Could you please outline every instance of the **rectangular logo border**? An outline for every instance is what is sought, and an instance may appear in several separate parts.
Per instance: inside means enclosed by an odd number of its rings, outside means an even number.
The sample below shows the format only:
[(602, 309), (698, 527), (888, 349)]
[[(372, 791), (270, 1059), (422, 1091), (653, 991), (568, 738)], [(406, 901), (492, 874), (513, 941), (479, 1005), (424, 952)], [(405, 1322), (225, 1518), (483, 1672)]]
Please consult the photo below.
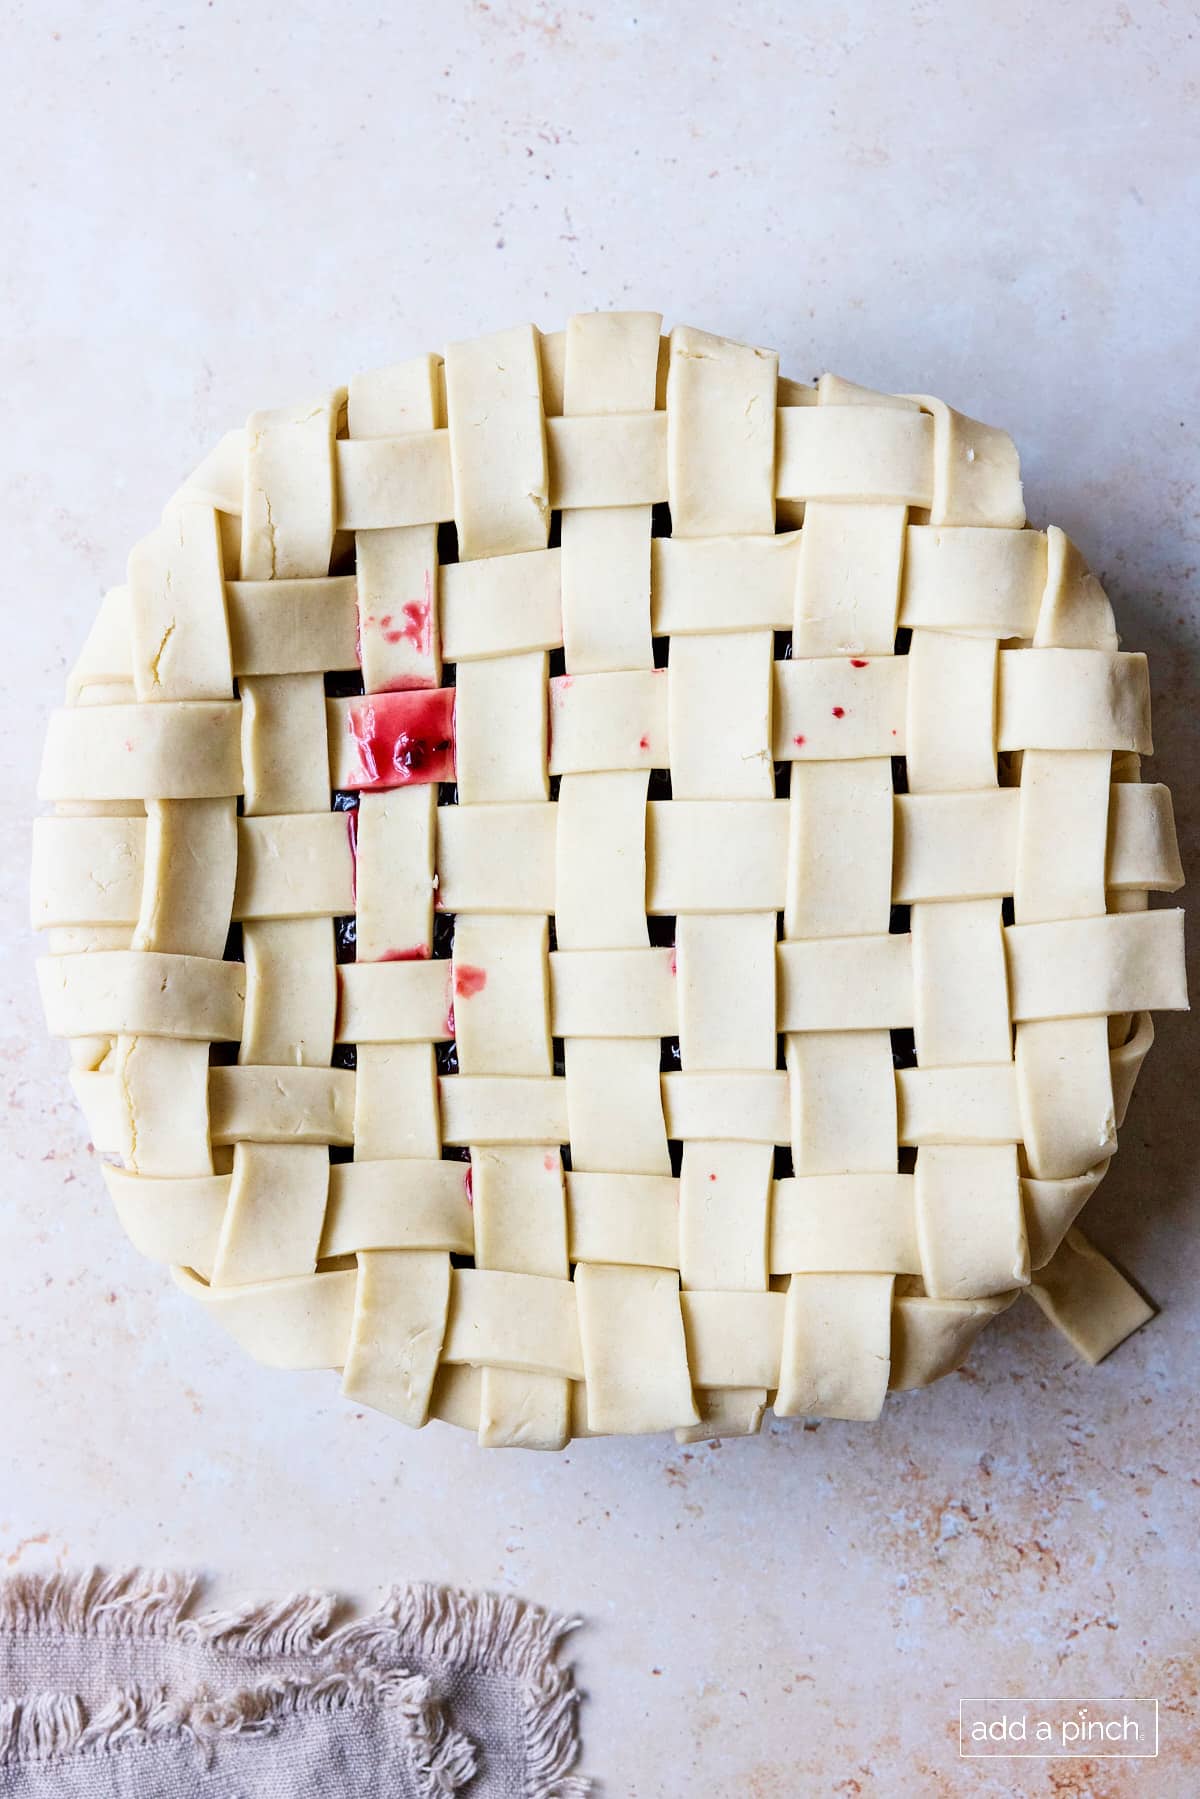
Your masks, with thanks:
[[(1032, 1699), (1028, 1697), (989, 1698), (965, 1696), (959, 1699), (958, 1759), (998, 1760), (1003, 1759), (1073, 1759), (1077, 1760), (1108, 1759), (1130, 1760), (1139, 1759), (1157, 1759), (1160, 1753), (1160, 1698), (1123, 1697), (1110, 1699), (1091, 1698), (1054, 1698)], [(1152, 1705), (1154, 1709), (1154, 1747), (1152, 1751), (1125, 1754), (1084, 1749), (1036, 1752), (1023, 1751), (999, 1752), (992, 1754), (965, 1751), (963, 1745), (963, 1709), (965, 1705), (1019, 1705), (1023, 1703), (1087, 1706), (1120, 1705)]]

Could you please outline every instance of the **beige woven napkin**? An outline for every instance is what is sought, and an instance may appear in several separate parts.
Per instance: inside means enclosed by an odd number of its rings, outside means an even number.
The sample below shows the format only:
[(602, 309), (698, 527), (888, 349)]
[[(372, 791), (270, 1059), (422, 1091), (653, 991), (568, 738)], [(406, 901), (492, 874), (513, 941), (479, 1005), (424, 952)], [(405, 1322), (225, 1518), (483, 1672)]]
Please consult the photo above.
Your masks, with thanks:
[(583, 1799), (591, 1783), (570, 1771), (578, 1758), (577, 1695), (570, 1669), (558, 1663), (558, 1644), (574, 1622), (516, 1600), (422, 1585), (391, 1589), (376, 1613), (337, 1625), (335, 1600), (314, 1592), (236, 1611), (200, 1611), (195, 1580), (179, 1574), (138, 1571), (105, 1576), (94, 1570), (75, 1574), (21, 1575), (0, 1583), (0, 1799), (421, 1799), (464, 1792), (477, 1799)]

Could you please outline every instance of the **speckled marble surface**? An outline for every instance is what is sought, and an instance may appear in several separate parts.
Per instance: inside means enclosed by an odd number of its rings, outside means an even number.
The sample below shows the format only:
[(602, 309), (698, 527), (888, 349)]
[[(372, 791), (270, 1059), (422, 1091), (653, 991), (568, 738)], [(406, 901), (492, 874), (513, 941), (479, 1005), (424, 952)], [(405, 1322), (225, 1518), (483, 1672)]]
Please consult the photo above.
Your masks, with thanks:
[[(1174, 1), (959, 8), (928, 0), (802, 6), (465, 4), (113, 5), (18, 3), (6, 8), (19, 74), (4, 115), (6, 384), (3, 777), (3, 1201), (0, 1205), (0, 1565), (145, 1559), (208, 1568), (227, 1593), (323, 1582), (364, 1597), (382, 1581), (419, 1576), (522, 1592), (587, 1618), (577, 1642), (589, 1765), (612, 1795), (785, 1799), (802, 1794), (1193, 1794), (1200, 1785), (1196, 1407), (1200, 1193), (1197, 1037), (1185, 1018), (1166, 1018), (1087, 1229), (1163, 1305), (1163, 1316), (1098, 1371), (1079, 1366), (1027, 1304), (999, 1321), (960, 1376), (891, 1404), (878, 1430), (830, 1423), (684, 1452), (661, 1440), (582, 1443), (558, 1458), (481, 1452), (449, 1427), (414, 1435), (341, 1402), (333, 1377), (273, 1375), (249, 1364), (119, 1233), (65, 1083), (65, 1052), (43, 1039), (26, 914), (27, 817), (43, 720), (101, 595), (181, 474), (244, 413), (454, 337), (531, 317), (551, 328), (576, 309), (630, 303), (780, 348), (788, 372), (809, 379), (825, 366), (875, 386), (928, 390), (1017, 436), (1032, 520), (1064, 524), (1108, 582), (1127, 643), (1152, 653), (1158, 776), (1172, 781), (1186, 863), (1200, 869), (1195, 328), (1200, 72), (1194, 9)], [(1161, 1695), (1163, 1751), (1158, 1763), (959, 1763), (955, 1729), (960, 1694)]]

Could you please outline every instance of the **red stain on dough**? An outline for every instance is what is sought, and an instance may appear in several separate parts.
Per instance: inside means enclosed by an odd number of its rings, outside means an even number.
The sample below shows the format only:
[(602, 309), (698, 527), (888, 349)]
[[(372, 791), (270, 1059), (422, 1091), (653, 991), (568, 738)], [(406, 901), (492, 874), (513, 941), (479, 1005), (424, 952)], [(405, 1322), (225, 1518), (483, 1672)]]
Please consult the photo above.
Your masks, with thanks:
[(644, 752), (648, 751), (650, 747), (650, 743), (649, 736), (644, 734), (639, 740), (639, 749)]
[(356, 746), (359, 767), (346, 786), (352, 790), (392, 788), (411, 784), (454, 780), (454, 688), (445, 688), (422, 692), (391, 692), (372, 694), (352, 703), (347, 713), (347, 729)]
[(464, 1171), (464, 1186), (468, 1207), (473, 1209), (473, 1168), (469, 1162)]
[(859, 658), (851, 658), (850, 661), (852, 667), (859, 669), (869, 666), (868, 660)]
[(554, 1152), (548, 1151), (544, 1157), (544, 1167), (547, 1172), (554, 1172), (559, 1166), (559, 1158)]
[(357, 865), (358, 843), (358, 811), (356, 805), (345, 812), (347, 831), (351, 856), (352, 896), (355, 908), (357, 908)]
[(487, 971), (471, 964), (457, 963), (454, 966), (454, 992), (457, 997), (465, 998), (472, 997), (483, 991), (487, 983)]
[(836, 719), (842, 719), (845, 715), (845, 709), (840, 706), (834, 706), (832, 709), (832, 716)]
[(804, 735), (796, 735), (793, 739), (794, 744), (798, 747), (803, 747), (806, 741)]
[(424, 594), (420, 600), (405, 602), (402, 608), (404, 623), (396, 625), (391, 613), (382, 615), (379, 620), (379, 626), (386, 643), (395, 644), (406, 641), (411, 643), (417, 654), (423, 657), (429, 656), (432, 649), (432, 586), (431, 573), (427, 570), (424, 576)]
[(411, 946), (398, 948), (390, 947), (377, 959), (384, 962), (404, 962), (421, 961), (430, 959), (431, 951), (430, 946), (423, 944), (416, 944)]

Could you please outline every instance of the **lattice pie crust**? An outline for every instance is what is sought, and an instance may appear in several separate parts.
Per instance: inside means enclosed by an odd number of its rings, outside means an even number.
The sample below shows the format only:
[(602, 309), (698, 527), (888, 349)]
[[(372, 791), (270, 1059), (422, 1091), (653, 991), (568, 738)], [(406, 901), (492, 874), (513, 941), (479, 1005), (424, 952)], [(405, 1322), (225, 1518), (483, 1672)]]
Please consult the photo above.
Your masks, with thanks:
[(872, 1419), (890, 1388), (922, 1386), (959, 1365), (978, 1331), (1024, 1289), (1095, 1359), (1147, 1317), (1145, 1302), (1071, 1226), (1103, 1174), (1159, 1008), (1185, 1006), (1181, 912), (1146, 905), (1182, 882), (1168, 792), (1139, 778), (1151, 742), (1145, 658), (1119, 651), (1108, 599), (1059, 529), (1028, 530), (1011, 440), (931, 399), (778, 379), (776, 355), (632, 313), (576, 317), (556, 336), (521, 327), (362, 377), (309, 405), (255, 414), (186, 481), (104, 605), (47, 736), (33, 878), (36, 922), (52, 934), (39, 972), (50, 1029), (71, 1039), (75, 1083), (125, 1228), (256, 1357), (278, 1367), (339, 1367), (350, 1398), (420, 1426), (432, 1415), (476, 1428), (483, 1444), (555, 1447), (585, 1432), (753, 1432), (764, 1412)]

